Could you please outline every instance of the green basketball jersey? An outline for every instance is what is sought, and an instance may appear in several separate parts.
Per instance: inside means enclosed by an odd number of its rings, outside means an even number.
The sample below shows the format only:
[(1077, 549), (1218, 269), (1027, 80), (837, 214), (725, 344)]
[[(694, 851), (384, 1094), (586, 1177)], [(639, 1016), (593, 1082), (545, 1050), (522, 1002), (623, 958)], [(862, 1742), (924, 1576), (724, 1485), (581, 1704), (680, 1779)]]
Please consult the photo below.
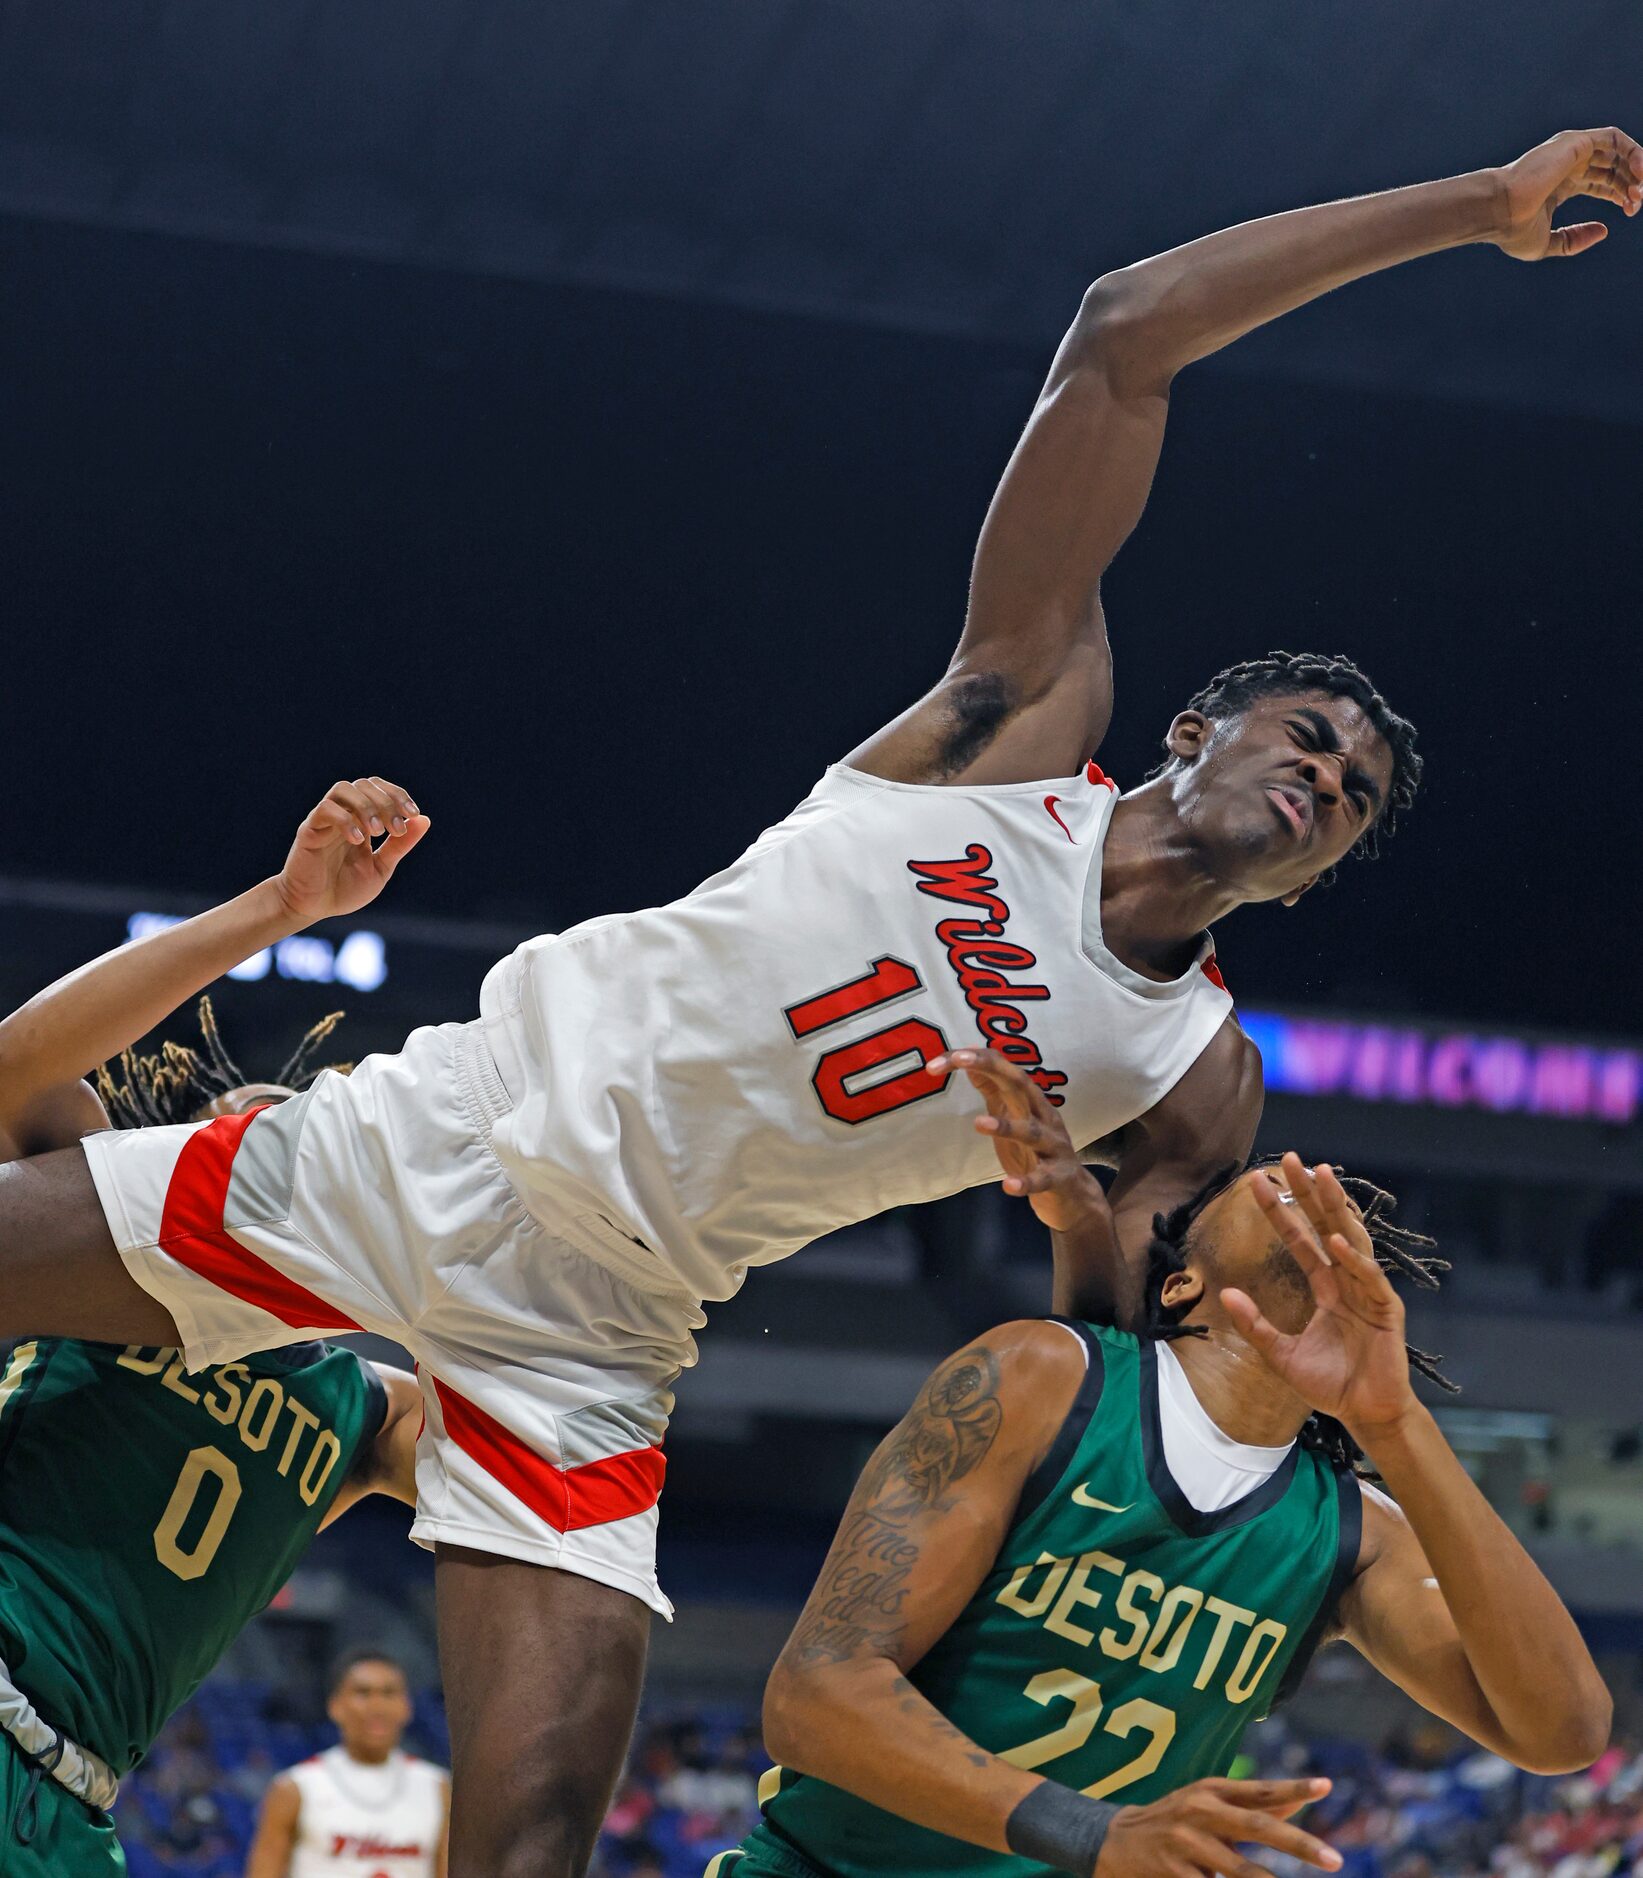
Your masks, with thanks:
[(193, 1692), (235, 1636), (289, 1576), (362, 1451), (381, 1427), (387, 1400), (380, 1378), (350, 1350), (311, 1343), (187, 1374), (176, 1350), (43, 1339), (0, 1344), (0, 1657), (43, 1717), (124, 1773), (140, 1759), (171, 1712)]
[[(1114, 1803), (1147, 1803), (1198, 1778), (1227, 1773), (1243, 1731), (1297, 1681), (1355, 1568), (1362, 1526), (1357, 1480), (1296, 1445), (1271, 1480), (1221, 1512), (1194, 1510), (1166, 1470), (1160, 1421), (1156, 1345), (1106, 1328), (1072, 1324), (1086, 1343), (1090, 1369), (1049, 1456), (1028, 1482), (997, 1560), (970, 1603), (910, 1676), (937, 1709), (981, 1745), (1016, 1765)], [(846, 1878), (1033, 1878), (1049, 1869), (914, 1826), (817, 1779), (774, 1769), (760, 1788), (764, 1819), (746, 1842), (749, 1868), (801, 1873), (805, 1865)]]

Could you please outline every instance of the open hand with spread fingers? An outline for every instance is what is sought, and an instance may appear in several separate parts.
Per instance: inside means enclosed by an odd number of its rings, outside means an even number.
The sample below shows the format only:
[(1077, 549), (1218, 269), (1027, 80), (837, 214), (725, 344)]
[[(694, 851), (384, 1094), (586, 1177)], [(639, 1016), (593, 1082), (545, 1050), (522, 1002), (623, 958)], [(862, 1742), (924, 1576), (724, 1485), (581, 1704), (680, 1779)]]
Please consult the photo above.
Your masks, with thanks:
[(377, 775), (334, 784), (302, 823), (274, 886), (297, 928), (334, 916), (355, 912), (375, 899), (405, 856), (420, 842), (431, 824), (407, 792)]
[(932, 1059), (927, 1067), (933, 1076), (961, 1070), (983, 1097), (988, 1112), (974, 1119), (975, 1130), (991, 1138), (1004, 1174), (1004, 1192), (1027, 1197), (1040, 1220), (1053, 1231), (1067, 1232), (1098, 1219), (1111, 1223), (1103, 1188), (1080, 1160), (1059, 1113), (1028, 1075), (998, 1052), (987, 1048), (961, 1048)]
[(1511, 257), (1527, 261), (1575, 256), (1605, 239), (1609, 230), (1602, 221), (1586, 221), (1555, 227), (1552, 217), (1565, 202), (1580, 197), (1611, 203), (1633, 217), (1643, 205), (1643, 147), (1621, 130), (1611, 128), (1560, 133), (1499, 170), (1502, 209), (1493, 240)]
[(1276, 1235), (1306, 1278), (1314, 1307), (1309, 1321), (1297, 1333), (1284, 1333), (1271, 1324), (1246, 1293), (1233, 1287), (1221, 1291), (1221, 1302), (1238, 1329), (1270, 1366), (1314, 1410), (1340, 1420), (1360, 1444), (1369, 1447), (1374, 1432), (1395, 1425), (1416, 1403), (1410, 1380), (1403, 1304), (1376, 1258), (1362, 1219), (1330, 1166), (1308, 1167), (1292, 1152), (1283, 1156), (1281, 1184), (1263, 1169), (1252, 1178), (1252, 1190)]
[(1262, 1878), (1267, 1869), (1238, 1849), (1256, 1843), (1296, 1861), (1325, 1871), (1339, 1871), (1343, 1861), (1333, 1848), (1289, 1821), (1293, 1815), (1330, 1792), (1331, 1782), (1324, 1778), (1250, 1781), (1206, 1777), (1147, 1805), (1125, 1805), (1117, 1810), (1095, 1866), (1094, 1878)]

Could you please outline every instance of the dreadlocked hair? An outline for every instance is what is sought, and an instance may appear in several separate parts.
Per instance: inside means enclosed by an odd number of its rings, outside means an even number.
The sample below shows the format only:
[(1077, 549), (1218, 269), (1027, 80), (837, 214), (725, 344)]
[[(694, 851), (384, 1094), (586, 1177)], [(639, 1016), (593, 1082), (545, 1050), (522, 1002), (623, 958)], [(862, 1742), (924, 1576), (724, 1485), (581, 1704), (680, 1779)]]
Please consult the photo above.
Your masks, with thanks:
[[(204, 1048), (202, 1052), (167, 1040), (156, 1055), (140, 1056), (128, 1048), (117, 1061), (120, 1079), (117, 1083), (112, 1065), (104, 1063), (97, 1072), (97, 1090), (113, 1125), (119, 1129), (190, 1122), (213, 1101), (248, 1082), (223, 1045), (210, 997), (200, 999), (198, 1013)], [(297, 1092), (309, 1086), (326, 1066), (345, 1074), (352, 1064), (314, 1065), (313, 1058), (341, 1020), (341, 1011), (326, 1016), (308, 1030), (273, 1082)]]
[[(1165, 1306), (1161, 1295), (1169, 1277), (1187, 1267), (1190, 1231), (1210, 1202), (1250, 1169), (1276, 1165), (1281, 1157), (1267, 1156), (1224, 1167), (1197, 1193), (1170, 1212), (1155, 1214), (1145, 1276), (1143, 1334), (1160, 1342), (1208, 1334), (1206, 1325), (1184, 1323)], [(1402, 1278), (1419, 1289), (1437, 1290), (1451, 1263), (1436, 1255), (1434, 1239), (1393, 1222), (1396, 1197), (1364, 1178), (1346, 1175), (1337, 1167), (1336, 1174), (1349, 1197), (1358, 1204), (1377, 1264), (1394, 1279)], [(1303, 1427), (1298, 1439), (1337, 1468), (1375, 1479), (1358, 1446), (1338, 1419), (1314, 1412)], [(1441, 1372), (1442, 1356), (1405, 1344), (1411, 1369), (1448, 1394), (1459, 1394), (1459, 1386)]]
[[(1423, 775), (1424, 761), (1416, 748), (1416, 728), (1391, 708), (1365, 673), (1345, 655), (1295, 654), (1280, 650), (1224, 669), (1189, 700), (1187, 708), (1214, 720), (1236, 715), (1258, 697), (1296, 696), (1311, 692), (1348, 699), (1357, 704), (1392, 752), (1393, 771), (1385, 806), (1351, 850), (1369, 859), (1378, 855), (1382, 838), (1395, 833), (1400, 815), (1412, 806)], [(1333, 868), (1320, 878), (1324, 884), (1335, 877)], [(1150, 773), (1155, 774), (1168, 767), (1167, 761)]]

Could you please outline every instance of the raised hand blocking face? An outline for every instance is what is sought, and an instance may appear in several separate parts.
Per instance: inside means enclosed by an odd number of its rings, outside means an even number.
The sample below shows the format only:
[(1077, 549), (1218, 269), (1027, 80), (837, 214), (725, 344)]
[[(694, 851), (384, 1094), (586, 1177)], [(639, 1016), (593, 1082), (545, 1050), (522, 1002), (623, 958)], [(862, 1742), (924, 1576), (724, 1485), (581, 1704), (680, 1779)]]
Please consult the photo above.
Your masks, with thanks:
[(1282, 1161), (1282, 1185), (1262, 1169), (1249, 1176), (1249, 1190), (1276, 1238), (1303, 1274), (1314, 1304), (1310, 1320), (1294, 1331), (1281, 1330), (1270, 1321), (1247, 1291), (1234, 1285), (1222, 1289), (1219, 1299), (1229, 1319), (1275, 1373), (1313, 1409), (1342, 1421), (1356, 1438), (1399, 1419), (1414, 1405), (1404, 1333), (1405, 1308), (1378, 1261), (1363, 1218), (1328, 1165), (1310, 1168), (1290, 1153)]

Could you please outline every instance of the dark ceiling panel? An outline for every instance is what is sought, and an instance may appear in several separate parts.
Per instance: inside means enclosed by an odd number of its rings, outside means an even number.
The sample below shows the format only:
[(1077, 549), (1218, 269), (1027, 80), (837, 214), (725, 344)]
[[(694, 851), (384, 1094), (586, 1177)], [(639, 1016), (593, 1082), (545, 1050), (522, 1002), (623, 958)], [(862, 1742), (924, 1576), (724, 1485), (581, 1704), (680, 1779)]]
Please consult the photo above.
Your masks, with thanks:
[(490, 5), (469, 7), (471, 28), (442, 86), (422, 167), (443, 191), (490, 187), (527, 196), (554, 187), (590, 129), (599, 123), (609, 76), (626, 59), (634, 32), (647, 11), (644, 0), (626, 0), (557, 9), (552, 36), (542, 37), (543, 0), (494, 0)]
[[(1566, 121), (1602, 122), (1624, 110), (1643, 60), (1643, 11), (1629, 0), (1504, 0), (1481, 15), (1472, 1), (1250, 0), (1236, 8), (1163, 0), (1144, 8), (1079, 0), (491, 0), (158, 0), (111, 9), (82, 0), (0, 0), (0, 208), (21, 212), (804, 310), (834, 318), (1050, 343), (1093, 274), (1248, 215), (1503, 159)], [(1595, 309), (1643, 301), (1643, 229), (1627, 230), (1591, 261), (1518, 281), (1480, 256), (1424, 264), (1304, 315), (1234, 356), (1264, 370), (1643, 417), (1643, 368), (1635, 349), (1548, 345), (1548, 334), (1590, 329)]]

